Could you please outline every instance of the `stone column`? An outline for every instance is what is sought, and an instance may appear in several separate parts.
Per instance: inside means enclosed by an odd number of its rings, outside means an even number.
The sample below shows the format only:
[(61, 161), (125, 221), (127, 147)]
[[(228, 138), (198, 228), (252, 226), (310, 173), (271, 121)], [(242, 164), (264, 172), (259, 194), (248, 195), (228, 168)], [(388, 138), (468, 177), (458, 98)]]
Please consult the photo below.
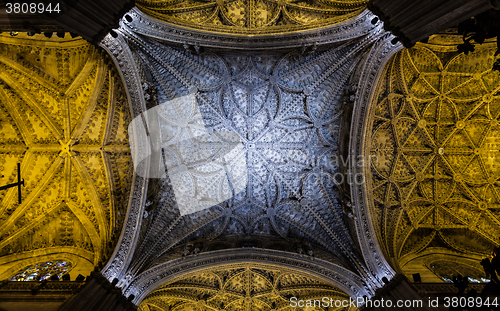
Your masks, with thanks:
[(137, 307), (130, 301), (134, 298), (133, 296), (126, 298), (122, 293), (120, 289), (115, 286), (118, 280), (116, 279), (111, 283), (98, 272), (92, 272), (91, 279), (80, 292), (65, 303), (58, 311), (90, 311), (94, 310), (105, 311), (116, 311), (137, 310)]

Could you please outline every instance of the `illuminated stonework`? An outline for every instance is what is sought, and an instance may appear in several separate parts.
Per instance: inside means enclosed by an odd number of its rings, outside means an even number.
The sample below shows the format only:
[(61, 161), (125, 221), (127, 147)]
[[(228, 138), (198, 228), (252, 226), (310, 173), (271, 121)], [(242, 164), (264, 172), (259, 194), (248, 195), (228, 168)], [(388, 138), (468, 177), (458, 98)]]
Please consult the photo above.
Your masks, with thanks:
[(157, 162), (151, 166), (156, 169), (151, 169), (141, 176), (145, 178), (164, 178), (168, 176), (175, 194), (175, 200), (181, 216), (197, 212), (224, 202), (245, 189), (247, 184), (247, 170), (246, 159), (243, 152), (244, 147), (237, 133), (230, 131), (212, 131), (210, 135), (205, 126), (195, 95), (191, 94), (168, 101), (152, 108), (134, 119), (129, 125), (131, 151), (134, 167), (139, 174), (144, 173), (138, 168), (144, 161)]
[(142, 0), (136, 2), (138, 7), (146, 14), (169, 23), (206, 31), (236, 34), (250, 34), (254, 35), (284, 33), (301, 30), (312, 29), (340, 23), (356, 16), (365, 8), (367, 1), (362, 0), (320, 1), (313, 2), (305, 1), (270, 0), (228, 0), (194, 1), (190, 0), (171, 2), (173, 1), (158, 1)]
[[(119, 249), (101, 273), (109, 280), (116, 278), (125, 295), (134, 295), (133, 302), (139, 304), (147, 294), (171, 276), (170, 269), (175, 262), (218, 251), (255, 247), (261, 251), (277, 250), (285, 259), (299, 254), (312, 262), (314, 257), (333, 265), (318, 272), (323, 275), (339, 275), (340, 269), (349, 275), (333, 282), (347, 292), (351, 287), (347, 278), (361, 278), (367, 282), (357, 287), (354, 296), (365, 290), (371, 296), (376, 286), (383, 284), (382, 277), (391, 277), (393, 272), (383, 259), (369, 231), (362, 228), (368, 222), (353, 215), (353, 206), (347, 190), (354, 177), (346, 172), (350, 163), (347, 149), (350, 113), (356, 95), (357, 79), (365, 70), (383, 68), (382, 60), (400, 46), (367, 9), (357, 17), (323, 30), (284, 35), (277, 44), (275, 36), (247, 36), (240, 41), (232, 36), (185, 29), (152, 18), (135, 8), (126, 14), (115, 31), (107, 36), (101, 43), (120, 67), (127, 88), (135, 118), (160, 105), (190, 95), (195, 98), (208, 133), (228, 132), (235, 133), (242, 145), (237, 154), (238, 163), (246, 165), (246, 187), (228, 189), (222, 179), (210, 177), (209, 182), (200, 184), (187, 180), (185, 184), (197, 194), (214, 193), (220, 189), (231, 193), (231, 198), (194, 213), (181, 214), (176, 202), (175, 187), (160, 164), (160, 157), (153, 157), (137, 167), (127, 224)], [(146, 135), (152, 144), (143, 144), (157, 151), (163, 134), (148, 127)], [(320, 39), (330, 45), (303, 45), (302, 34), (307, 42)], [(142, 178), (153, 171), (161, 173), (161, 178)], [(357, 240), (361, 235), (367, 239), (361, 251)], [(363, 184), (360, 177), (355, 183)]]
[(53, 39), (49, 41), (42, 35), (31, 37), (21, 34), (16, 37), (0, 36), (0, 169), (1, 173), (0, 185), (12, 183), (17, 177), (16, 165), (21, 162), (21, 173), (25, 185), (22, 189), (22, 203), (18, 204), (16, 187), (0, 192), (0, 277), (27, 266), (45, 260), (52, 254), (59, 254), (58, 259), (70, 259), (75, 262), (80, 261), (90, 269), (95, 264), (109, 256), (119, 235), (126, 211), (130, 188), (132, 170), (126, 130), (129, 120), (128, 104), (122, 83), (110, 59), (82, 39)]
[(490, 43), (477, 47), (475, 52), (468, 55), (458, 54), (450, 36), (434, 37), (428, 44), (418, 44), (412, 49), (400, 51), (387, 65), (374, 96), (376, 106), (372, 120), (372, 135), (369, 142), (371, 154), (376, 155), (378, 160), (372, 167), (372, 186), (374, 221), (380, 241), (387, 255), (395, 266), (419, 256), (427, 249), (433, 248), (446, 249), (451, 254), (461, 254), (467, 256), (482, 256), (491, 254), (493, 247), (499, 245), (500, 227), (500, 196), (498, 180), (500, 176), (499, 154), (500, 144), (500, 74), (491, 70), (496, 46)]
[[(131, 49), (138, 56), (136, 65), (149, 79), (141, 82), (150, 106), (160, 108), (157, 104), (180, 99), (189, 94), (196, 99), (207, 130), (212, 133), (233, 133), (243, 145), (233, 151), (238, 166), (230, 168), (236, 177), (231, 180), (236, 182), (229, 190), (226, 179), (204, 173), (207, 182), (193, 182), (187, 177), (182, 184), (196, 193), (234, 192), (230, 199), (209, 205), (198, 213), (183, 213), (174, 194), (176, 177), (166, 178), (164, 165), (159, 179), (151, 180), (149, 191), (152, 217), (148, 217), (143, 224), (149, 232), (158, 232), (158, 235), (145, 235), (131, 264), (143, 269), (154, 260), (161, 264), (161, 258), (182, 240), (213, 239), (223, 236), (257, 234), (295, 238), (319, 244), (353, 267), (362, 264), (344, 221), (338, 186), (348, 179), (338, 171), (337, 155), (340, 120), (344, 110), (342, 97), (350, 71), (356, 62), (355, 52), (364, 48), (359, 39), (320, 53), (309, 55), (298, 52), (254, 55), (248, 54), (239, 55), (209, 52), (197, 55), (148, 38), (136, 41), (131, 33), (126, 39)], [(153, 127), (148, 127), (151, 137), (157, 135)], [(158, 165), (150, 164), (156, 172)]]
[[(295, 297), (299, 300), (320, 300), (324, 297), (335, 300), (349, 300), (349, 296), (337, 288), (315, 277), (296, 271), (269, 265), (247, 264), (230, 265), (211, 269), (203, 270), (199, 272), (185, 275), (160, 287), (152, 292), (144, 299), (139, 308), (140, 311), (159, 310), (176, 310), (180, 311), (201, 310), (226, 310), (230, 311), (243, 310), (259, 311), (282, 310), (296, 310), (290, 306), (290, 297)], [(317, 307), (307, 309), (312, 311), (325, 309)]]

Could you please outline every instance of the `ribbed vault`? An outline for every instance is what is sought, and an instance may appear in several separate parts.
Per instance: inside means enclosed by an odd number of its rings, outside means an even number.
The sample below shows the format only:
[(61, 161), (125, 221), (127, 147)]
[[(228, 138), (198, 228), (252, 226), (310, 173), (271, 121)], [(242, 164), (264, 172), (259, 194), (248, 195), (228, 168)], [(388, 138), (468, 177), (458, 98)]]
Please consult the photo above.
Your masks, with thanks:
[[(331, 43), (320, 48), (308, 47), (301, 49), (276, 47), (270, 51), (227, 50), (204, 47), (198, 49), (187, 44), (179, 45), (164, 36), (170, 28), (136, 10), (126, 13), (119, 28), (102, 43), (119, 65), (131, 97), (134, 116), (145, 128), (143, 140), (152, 141), (141, 146), (157, 155), (138, 165), (129, 229), (125, 230), (124, 242), (103, 273), (109, 279), (117, 278), (125, 293), (141, 297), (147, 294), (158, 275), (174, 261), (212, 251), (245, 247), (284, 251), (324, 259), (365, 280), (368, 293), (381, 282), (385, 274), (377, 263), (365, 260), (358, 239), (347, 191), (353, 179), (345, 167), (353, 161), (345, 148), (342, 155), (339, 146), (346, 148), (351, 116), (352, 100), (349, 96), (357, 82), (349, 80), (366, 65), (366, 55), (377, 48), (383, 56), (397, 46), (369, 12), (359, 19), (332, 26), (332, 33), (349, 36), (330, 37)], [(182, 185), (192, 193), (190, 199), (202, 200), (206, 197), (213, 201), (215, 194), (230, 193), (229, 198), (193, 213), (183, 213), (177, 204), (176, 189), (179, 183), (164, 164), (166, 152), (178, 152), (166, 145), (165, 141), (181, 142), (188, 124), (200, 122), (186, 117), (182, 112), (177, 121), (170, 112), (157, 120), (147, 113), (161, 107), (172, 107), (185, 100), (185, 105), (199, 109), (206, 131), (214, 136), (230, 132), (241, 144), (228, 161), (225, 168), (235, 179), (228, 183), (226, 177), (193, 168), (183, 172)], [(160, 170), (159, 178), (144, 178), (143, 170)], [(366, 252), (376, 252), (376, 247), (363, 246)], [(190, 157), (177, 153), (176, 157)]]
[[(376, 107), (373, 114), (371, 135), (367, 139), (371, 153), (378, 160), (373, 162), (371, 184), (373, 221), (386, 254), (396, 268), (408, 274), (427, 271), (432, 266), (442, 268), (451, 262), (466, 262), (463, 275), (478, 271), (473, 277), (479, 278), (482, 270), (478, 260), (481, 256), (490, 255), (494, 247), (500, 245), (500, 195), (498, 181), (500, 177), (499, 160), (500, 74), (491, 70), (496, 48), (495, 43), (489, 43), (476, 47), (476, 51), (467, 55), (456, 53), (456, 44), (460, 42), (458, 36), (448, 35), (432, 36), (428, 44), (417, 44), (414, 48), (402, 50), (387, 64), (374, 96)], [(427, 256), (432, 251), (441, 254), (429, 260), (417, 259), (422, 256)], [(416, 267), (411, 260), (419, 260), (420, 268)]]
[(16, 37), (0, 35), (0, 162), (2, 174), (0, 186), (17, 181), (17, 163), (21, 163), (21, 177), (25, 180), (22, 189), (22, 202), (18, 205), (17, 188), (0, 191), (0, 278), (9, 277), (27, 266), (49, 260), (69, 260), (77, 273), (88, 274), (98, 262), (108, 259), (119, 236), (126, 212), (129, 195), (132, 174), (126, 129), (130, 114), (125, 89), (110, 59), (100, 51), (82, 39), (56, 38), (49, 40), (42, 35), (31, 37), (21, 34)]
[[(196, 273), (187, 274), (163, 285), (149, 294), (142, 302), (139, 307), (140, 311), (167, 310), (176, 310), (180, 311), (197, 310), (250, 310), (254, 311), (275, 310), (295, 310), (290, 305), (290, 298), (295, 297), (299, 300), (322, 300), (324, 296), (334, 300), (349, 300), (349, 296), (336, 287), (313, 276), (294, 270), (271, 265), (246, 263), (221, 266), (216, 268), (202, 270)], [(318, 305), (307, 310), (325, 310)], [(336, 310), (353, 310), (348, 308), (340, 308)]]
[[(485, 276), (477, 262), (500, 243), (500, 164), (500, 75), (491, 71), (496, 45), (488, 42), (469, 55), (456, 53), (459, 37), (442, 34), (397, 53), (382, 70), (387, 59), (402, 46), (360, 0), (321, 1), (255, 0), (163, 1), (141, 0), (100, 43), (111, 57), (80, 39), (0, 35), (0, 186), (16, 181), (16, 163), (20, 163), (24, 185), (21, 204), (16, 203), (16, 188), (0, 193), (0, 280), (26, 267), (48, 260), (59, 263), (64, 259), (82, 275), (110, 258), (101, 275), (121, 290), (101, 291), (93, 303), (107, 302), (109, 308), (122, 293), (132, 303), (141, 303), (141, 310), (288, 310), (290, 297), (310, 299), (372, 296), (394, 274), (386, 259), (398, 273), (421, 273), (425, 281), (445, 280), (457, 272), (479, 279)], [(229, 132), (240, 144), (223, 163), (225, 175), (217, 175), (202, 166), (182, 167), (184, 179), (179, 182), (165, 164), (166, 141), (181, 141), (190, 121), (214, 137)], [(145, 146), (154, 156), (134, 167), (131, 159), (127, 128), (133, 117), (145, 126)], [(200, 118), (194, 121), (181, 113), (164, 116), (171, 123), (154, 128), (145, 112), (189, 98), (185, 111), (199, 111)], [(175, 183), (189, 189), (193, 200), (218, 201), (194, 212), (181, 212)], [(101, 277), (90, 282), (97, 287), (111, 288)], [(162, 170), (154, 179), (141, 173)]]
[(142, 0), (136, 2), (138, 8), (148, 15), (168, 23), (210, 32), (246, 35), (262, 35), (288, 33), (294, 31), (314, 29), (336, 24), (357, 16), (366, 6), (367, 1), (362, 0), (322, 1), (315, 2), (295, 0), (291, 1), (269, 0), (191, 1), (158, 1)]
[[(335, 254), (346, 266), (363, 271), (363, 262), (348, 229), (342, 208), (338, 186), (348, 177), (338, 173), (337, 148), (338, 134), (343, 108), (340, 101), (350, 71), (356, 62), (355, 51), (364, 48), (355, 41), (309, 56), (294, 52), (254, 56), (250, 54), (217, 54), (210, 52), (195, 55), (154, 40), (135, 37), (131, 33), (127, 38), (127, 42), (136, 55), (149, 99), (148, 104), (165, 103), (174, 98), (180, 98), (193, 91), (209, 132), (216, 133), (225, 131), (235, 133), (240, 137), (244, 147), (233, 157), (245, 165), (243, 190), (234, 193), (231, 199), (193, 214), (184, 215), (179, 212), (171, 182), (168, 178), (150, 180), (148, 195), (151, 205), (147, 207), (148, 214), (143, 223), (141, 241), (133, 260), (134, 272), (162, 262), (160, 258), (178, 244), (197, 240), (216, 239), (221, 236), (254, 234), (301, 240), (305, 243), (315, 243)], [(217, 193), (225, 186), (224, 181), (216, 176), (203, 176), (211, 180), (202, 187), (196, 171), (183, 182), (201, 195), (205, 193)], [(232, 182), (241, 182), (242, 175)]]
[[(237, 133), (245, 146), (235, 156), (238, 163), (246, 163), (245, 174), (232, 182), (246, 182), (242, 191), (234, 193), (234, 198), (194, 214), (180, 215), (169, 179), (152, 180), (150, 184), (151, 214), (144, 222), (148, 229), (134, 261), (142, 269), (180, 242), (199, 239), (214, 239), (220, 236), (258, 234), (300, 239), (316, 243), (338, 254), (346, 264), (354, 267), (361, 264), (343, 219), (338, 190), (334, 180), (337, 167), (330, 159), (336, 155), (336, 144), (342, 107), (326, 103), (339, 97), (340, 87), (348, 75), (343, 75), (354, 62), (347, 51), (353, 46), (347, 45), (310, 58), (292, 54), (253, 57), (252, 55), (219, 55), (207, 53), (198, 56), (151, 41), (130, 42), (132, 49), (142, 57), (141, 62), (145, 77), (150, 77), (159, 104), (195, 89), (197, 101), (209, 131), (216, 133), (226, 131)], [(213, 176), (210, 183), (205, 184), (206, 189), (200, 186), (200, 177), (193, 173), (186, 185), (196, 187), (196, 193), (218, 193), (224, 186), (224, 179)], [(190, 64), (188, 68), (179, 62), (180, 58)], [(335, 58), (344, 52), (346, 58)], [(310, 70), (315, 66), (324, 70)]]

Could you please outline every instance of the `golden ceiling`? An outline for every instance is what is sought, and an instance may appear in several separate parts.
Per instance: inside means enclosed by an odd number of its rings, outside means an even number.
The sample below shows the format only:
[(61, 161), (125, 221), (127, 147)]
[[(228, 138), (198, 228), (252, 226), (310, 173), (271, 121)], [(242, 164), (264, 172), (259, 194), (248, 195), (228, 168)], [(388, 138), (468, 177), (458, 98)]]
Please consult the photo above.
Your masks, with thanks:
[[(290, 306), (291, 302), (290, 297), (297, 297), (297, 300), (321, 300), (324, 296), (336, 300), (349, 300), (349, 296), (337, 288), (315, 277), (297, 271), (270, 265), (244, 263), (246, 264), (237, 264), (202, 270), (198, 272), (184, 275), (160, 287), (152, 292), (144, 299), (139, 307), (140, 311), (174, 310), (183, 311), (225, 310), (229, 311), (244, 310), (254, 311), (287, 310), (294, 310), (298, 309)], [(306, 308), (311, 311), (324, 310), (320, 307)], [(340, 308), (336, 310), (344, 310)]]
[(356, 16), (365, 8), (368, 1), (362, 0), (346, 0), (334, 1), (328, 0), (314, 1), (288, 0), (214, 0), (206, 1), (186, 0), (164, 1), (140, 0), (135, 3), (143, 12), (155, 18), (172, 24), (219, 33), (255, 35), (285, 33), (293, 31), (312, 29), (340, 23)]
[[(102, 52), (81, 39), (71, 39), (68, 34), (65, 39), (54, 38), (49, 40), (42, 35), (30, 37), (20, 33), (17, 37), (0, 36), (0, 168), (1, 172), (0, 185), (4, 185), (17, 181), (17, 163), (21, 163), (21, 173), (25, 185), (22, 189), (22, 202), (18, 205), (17, 188), (0, 191), (0, 276), (8, 277), (26, 266), (45, 260), (65, 259), (71, 261), (74, 267), (80, 263), (90, 269), (100, 261), (105, 261), (113, 249), (121, 230), (128, 202), (132, 173), (126, 129), (130, 118), (127, 97), (120, 78), (110, 58)], [(77, 271), (88, 273), (79, 267)]]
[[(500, 229), (500, 121), (500, 74), (491, 70), (497, 45), (490, 43), (478, 46), (475, 52), (468, 55), (456, 53), (456, 45), (459, 41), (448, 36), (436, 36), (427, 44), (418, 44), (413, 48), (400, 51), (386, 65), (374, 97), (377, 106), (372, 121), (371, 153), (378, 161), (373, 161), (371, 183), (375, 215), (374, 224), (387, 259), (399, 270), (414, 258), (434, 252), (443, 260), (449, 255), (478, 258), (491, 254), (493, 247), (499, 245)], [(480, 270), (479, 260), (474, 260)]]

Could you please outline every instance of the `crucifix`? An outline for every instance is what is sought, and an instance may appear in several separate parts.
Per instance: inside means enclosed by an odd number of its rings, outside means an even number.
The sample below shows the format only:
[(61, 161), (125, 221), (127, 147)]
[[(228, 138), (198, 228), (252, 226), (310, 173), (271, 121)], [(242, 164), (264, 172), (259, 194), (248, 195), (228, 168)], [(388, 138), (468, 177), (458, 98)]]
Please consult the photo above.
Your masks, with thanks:
[(9, 184), (4, 186), (0, 186), (0, 191), (3, 190), (5, 190), (14, 187), (18, 186), (18, 201), (20, 205), (21, 203), (21, 185), (24, 186), (24, 180), (25, 179), (21, 180), (21, 174), (20, 163), (17, 163), (18, 179), (19, 180), (15, 183)]

